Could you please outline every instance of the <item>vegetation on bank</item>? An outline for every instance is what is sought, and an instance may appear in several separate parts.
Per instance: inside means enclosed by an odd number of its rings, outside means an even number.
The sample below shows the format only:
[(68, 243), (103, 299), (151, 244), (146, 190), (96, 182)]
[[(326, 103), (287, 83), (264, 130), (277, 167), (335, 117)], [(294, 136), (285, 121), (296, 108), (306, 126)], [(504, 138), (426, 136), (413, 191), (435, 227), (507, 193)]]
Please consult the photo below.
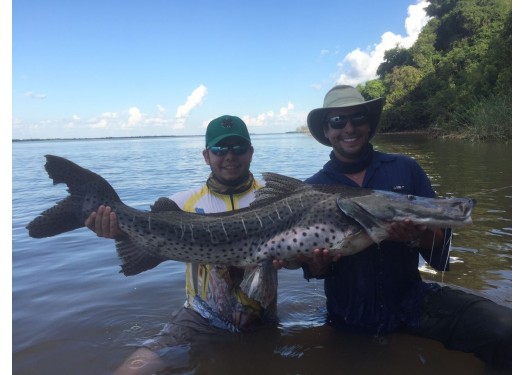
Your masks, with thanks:
[(398, 46), (385, 52), (384, 62), (378, 67), (377, 78), (357, 87), (366, 99), (385, 97), (385, 104), (379, 128), (380, 132), (424, 131), (441, 136), (453, 136), (476, 141), (488, 140), (511, 141), (512, 135), (512, 0), (429, 0), (429, 5), (426, 10), (431, 19), (423, 29), (414, 45), (408, 49)]

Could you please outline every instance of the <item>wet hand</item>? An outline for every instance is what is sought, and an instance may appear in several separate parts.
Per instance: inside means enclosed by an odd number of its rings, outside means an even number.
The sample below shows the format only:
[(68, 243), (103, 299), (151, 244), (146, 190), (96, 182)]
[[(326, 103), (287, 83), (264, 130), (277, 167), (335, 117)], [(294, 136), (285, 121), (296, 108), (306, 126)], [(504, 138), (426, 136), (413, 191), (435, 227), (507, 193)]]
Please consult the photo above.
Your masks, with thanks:
[(118, 225), (118, 220), (116, 215), (109, 206), (101, 205), (96, 212), (92, 212), (89, 217), (85, 221), (85, 226), (87, 227), (97, 234), (98, 238), (99, 237), (114, 239), (125, 237), (125, 233), (121, 231)]
[(297, 269), (301, 267), (301, 262), (298, 260), (290, 260), (274, 259), (272, 262), (272, 266), (276, 269), (280, 269), (284, 268), (289, 269)]
[(301, 255), (299, 258), (302, 262), (307, 264), (310, 272), (313, 276), (317, 276), (323, 274), (331, 263), (336, 262), (341, 258), (341, 254), (331, 254), (328, 249), (314, 249), (311, 256)]
[(386, 230), (389, 234), (388, 240), (392, 241), (403, 242), (419, 242), (423, 235), (427, 229), (427, 225), (415, 224), (409, 219), (404, 219), (406, 220), (390, 223), (386, 228)]

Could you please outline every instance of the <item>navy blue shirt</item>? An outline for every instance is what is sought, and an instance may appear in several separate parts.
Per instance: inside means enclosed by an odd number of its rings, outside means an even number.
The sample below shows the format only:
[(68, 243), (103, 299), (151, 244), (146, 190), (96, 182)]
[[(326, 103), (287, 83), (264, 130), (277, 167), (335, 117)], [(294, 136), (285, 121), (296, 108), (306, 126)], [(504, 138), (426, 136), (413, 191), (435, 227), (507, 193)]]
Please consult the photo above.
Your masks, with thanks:
[[(448, 270), (448, 245), (428, 251), (415, 247), (410, 247), (400, 242), (384, 241), (379, 245), (373, 245), (359, 253), (341, 258), (338, 262), (332, 263), (327, 273), (317, 278), (324, 278), (329, 323), (343, 329), (374, 334), (384, 334), (405, 326), (417, 325), (420, 301), (428, 290), (437, 288), (439, 284), (423, 282), (418, 270), (420, 253), (433, 268), (441, 271)], [(374, 151), (372, 160), (366, 171), (362, 188), (391, 191), (425, 197), (435, 197), (429, 178), (416, 161), (404, 155), (390, 154)], [(334, 168), (333, 164), (330, 160), (321, 170), (304, 182), (312, 184), (340, 184), (359, 187), (356, 183)], [(305, 279), (311, 278), (307, 266), (303, 266)], [(451, 231), (447, 229), (445, 243), (450, 244)]]

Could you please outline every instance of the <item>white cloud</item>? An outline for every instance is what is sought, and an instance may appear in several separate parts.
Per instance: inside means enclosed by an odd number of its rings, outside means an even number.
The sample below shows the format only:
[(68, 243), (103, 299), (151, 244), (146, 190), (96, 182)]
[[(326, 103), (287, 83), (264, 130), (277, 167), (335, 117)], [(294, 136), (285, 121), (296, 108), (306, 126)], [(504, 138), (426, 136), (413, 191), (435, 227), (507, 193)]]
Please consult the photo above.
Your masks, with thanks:
[(74, 129), (81, 119), (80, 118), (78, 115), (73, 115), (71, 121), (69, 121), (65, 124), (65, 128), (70, 129)]
[(274, 112), (270, 110), (264, 113), (259, 114), (254, 117), (247, 115), (243, 116), (242, 118), (245, 123), (249, 126), (253, 126), (258, 127), (266, 125), (268, 121), (274, 117)]
[(89, 122), (89, 127), (95, 129), (106, 128), (108, 124), (108, 120), (104, 118), (99, 118), (95, 121)]
[(293, 112), (295, 105), (289, 101), (286, 106), (280, 108), (277, 112), (273, 110), (270, 110), (264, 113), (260, 113), (254, 117), (246, 115), (242, 117), (243, 121), (249, 126), (260, 127), (266, 127), (278, 124), (289, 119), (289, 117)]
[(138, 107), (131, 107), (129, 110), (129, 116), (127, 122), (127, 124), (130, 128), (131, 127), (137, 124), (141, 121), (143, 116), (142, 115)]
[(201, 84), (188, 96), (186, 102), (178, 107), (175, 118), (175, 122), (173, 126), (174, 129), (180, 129), (184, 128), (185, 123), (186, 119), (191, 111), (196, 107), (202, 104), (204, 98), (207, 94), (207, 88)]
[(408, 17), (405, 21), (405, 28), (408, 35), (406, 39), (410, 46), (416, 41), (419, 34), (422, 28), (427, 24), (430, 19), (427, 15), (424, 8), (430, 4), (426, 1), (420, 1), (416, 4), (408, 6)]
[(374, 45), (373, 49), (369, 52), (365, 52), (358, 48), (348, 53), (343, 60), (338, 65), (340, 71), (337, 80), (337, 84), (347, 84), (355, 86), (366, 81), (377, 78), (376, 72), (378, 67), (383, 61), (385, 51), (393, 48), (398, 44), (406, 48), (410, 47), (416, 41), (419, 34), (430, 18), (426, 14), (424, 8), (430, 4), (426, 1), (419, 0), (416, 4), (408, 6), (408, 15), (405, 21), (405, 28), (408, 36), (396, 35), (389, 31), (384, 33), (381, 38), (381, 43)]
[(117, 113), (111, 112), (106, 112), (101, 115), (101, 116), (88, 120), (87, 123), (88, 127), (93, 128), (99, 129), (102, 128), (107, 128), (111, 120), (117, 119), (118, 117)]
[(286, 107), (282, 107), (279, 111), (279, 116), (283, 117), (287, 115), (290, 111), (294, 109), (294, 107), (295, 107), (293, 103), (289, 102)]
[(207, 88), (203, 85), (201, 85), (195, 89), (187, 99), (185, 103), (181, 105), (177, 108), (176, 117), (179, 118), (183, 118), (188, 116), (192, 109), (201, 104), (203, 100), (207, 93)]

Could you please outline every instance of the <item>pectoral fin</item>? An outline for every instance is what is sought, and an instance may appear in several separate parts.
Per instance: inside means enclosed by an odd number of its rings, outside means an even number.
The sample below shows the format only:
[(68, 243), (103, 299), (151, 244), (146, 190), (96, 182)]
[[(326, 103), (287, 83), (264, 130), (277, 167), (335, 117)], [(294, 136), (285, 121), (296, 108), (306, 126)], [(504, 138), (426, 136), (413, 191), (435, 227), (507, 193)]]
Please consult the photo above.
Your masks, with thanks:
[(122, 262), (120, 272), (127, 276), (136, 275), (142, 272), (153, 268), (167, 259), (153, 256), (153, 255), (143, 249), (138, 248), (133, 242), (128, 239), (124, 240), (116, 240), (117, 252)]
[(267, 308), (276, 298), (277, 285), (278, 283), (277, 276), (277, 272), (274, 271), (271, 260), (268, 260), (253, 268), (245, 270), (245, 274), (240, 286), (242, 291), (250, 298), (259, 302), (263, 308)]
[(390, 236), (387, 231), (386, 233), (385, 227), (387, 223), (375, 217), (365, 210), (359, 205), (354, 202), (349, 198), (338, 197), (336, 201), (338, 206), (344, 214), (357, 221), (374, 241), (374, 242), (379, 243)]

